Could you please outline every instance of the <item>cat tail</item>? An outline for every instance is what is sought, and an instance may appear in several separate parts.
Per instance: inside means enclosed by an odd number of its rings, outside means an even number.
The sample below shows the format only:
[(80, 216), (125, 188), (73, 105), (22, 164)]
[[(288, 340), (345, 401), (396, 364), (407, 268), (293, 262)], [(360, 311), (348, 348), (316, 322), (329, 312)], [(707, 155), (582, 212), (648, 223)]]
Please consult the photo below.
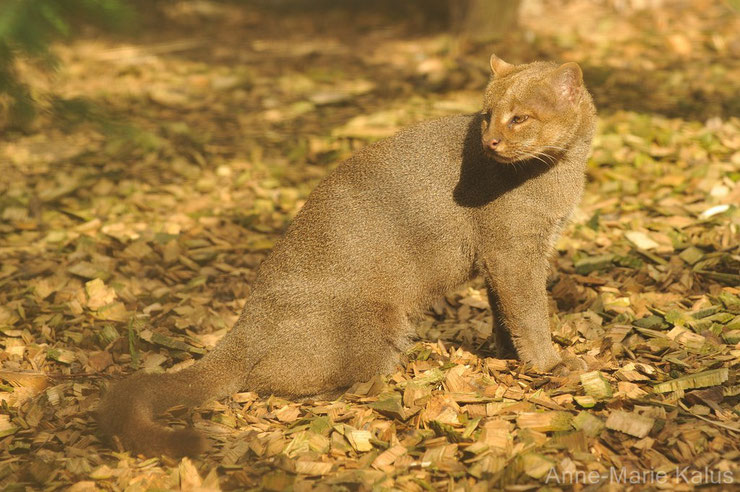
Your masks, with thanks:
[(172, 457), (195, 456), (207, 450), (207, 440), (192, 428), (172, 430), (155, 421), (155, 417), (171, 407), (182, 405), (192, 408), (208, 400), (222, 398), (240, 390), (245, 376), (248, 372), (247, 350), (240, 352), (227, 349), (228, 344), (220, 343), (214, 350), (192, 366), (174, 373), (155, 374), (137, 373), (114, 384), (101, 400), (97, 413), (98, 425), (105, 437), (113, 441), (118, 440), (124, 449), (149, 456), (167, 455)]

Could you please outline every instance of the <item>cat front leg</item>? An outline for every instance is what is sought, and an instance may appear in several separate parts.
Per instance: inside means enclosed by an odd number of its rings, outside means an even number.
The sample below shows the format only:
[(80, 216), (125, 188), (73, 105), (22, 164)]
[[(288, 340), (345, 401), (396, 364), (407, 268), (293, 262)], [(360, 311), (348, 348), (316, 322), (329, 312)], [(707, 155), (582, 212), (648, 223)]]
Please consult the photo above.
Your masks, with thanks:
[(560, 363), (562, 359), (553, 346), (549, 327), (546, 282), (548, 267), (546, 255), (541, 251), (521, 245), (513, 245), (506, 247), (497, 247), (495, 251), (488, 253), (483, 261), (485, 273), (490, 287), (490, 298), (494, 319), (494, 342), (504, 346), (497, 347), (497, 351), (504, 354), (513, 347), (521, 361), (531, 364), (540, 371), (548, 371)]
[(510, 332), (503, 322), (502, 317), (497, 308), (498, 302), (491, 286), (487, 282), (487, 293), (493, 316), (493, 324), (491, 338), (494, 348), (496, 357), (500, 359), (517, 359), (518, 355), (512, 341)]

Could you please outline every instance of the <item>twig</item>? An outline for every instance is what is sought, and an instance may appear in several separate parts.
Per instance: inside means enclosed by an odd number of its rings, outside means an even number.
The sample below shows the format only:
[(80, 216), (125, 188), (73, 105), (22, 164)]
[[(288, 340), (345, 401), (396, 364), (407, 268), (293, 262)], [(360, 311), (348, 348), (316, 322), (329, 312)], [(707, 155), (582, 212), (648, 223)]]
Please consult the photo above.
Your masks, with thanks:
[(689, 410), (683, 402), (678, 402), (679, 406), (687, 413), (693, 417), (695, 417), (706, 422), (728, 430), (733, 432), (740, 433), (740, 429), (710, 419), (694, 413)]

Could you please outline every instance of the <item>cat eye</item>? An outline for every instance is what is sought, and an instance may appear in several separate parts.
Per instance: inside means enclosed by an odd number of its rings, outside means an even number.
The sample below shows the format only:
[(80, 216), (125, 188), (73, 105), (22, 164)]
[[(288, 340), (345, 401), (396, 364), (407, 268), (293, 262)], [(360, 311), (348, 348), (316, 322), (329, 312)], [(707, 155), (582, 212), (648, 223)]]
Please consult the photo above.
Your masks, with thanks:
[(516, 115), (510, 120), (510, 124), (519, 124), (527, 120), (530, 117), (527, 115)]

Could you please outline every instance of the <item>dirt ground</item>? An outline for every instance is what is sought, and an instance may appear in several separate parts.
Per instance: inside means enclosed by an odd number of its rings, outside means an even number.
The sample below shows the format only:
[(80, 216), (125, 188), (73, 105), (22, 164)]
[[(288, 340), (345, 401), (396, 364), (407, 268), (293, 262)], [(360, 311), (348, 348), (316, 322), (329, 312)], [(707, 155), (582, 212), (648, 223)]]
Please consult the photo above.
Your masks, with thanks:
[[(7, 133), (0, 142), (0, 487), (5, 490), (450, 490), (560, 490), (731, 489), (740, 479), (740, 387), (737, 380), (740, 345), (740, 22), (732, 1), (524, 1), (521, 29), (502, 42), (480, 45), (370, 9), (302, 10), (206, 1), (174, 1), (145, 17), (141, 30), (126, 36), (92, 32), (56, 49), (63, 63), (53, 79), (27, 71), (37, 90), (89, 101), (61, 117), (44, 114), (27, 134)], [(319, 180), (354, 151), (417, 120), (478, 110), (491, 51), (514, 64), (539, 59), (579, 62), (601, 112), (583, 203), (557, 246), (550, 283), (553, 340), (589, 362), (589, 374), (560, 378), (493, 358), (486, 343), (492, 321), (482, 282), (475, 282), (437, 301), (417, 324), (420, 340), (396, 371), (355, 386), (337, 401), (296, 402), (245, 392), (191, 411), (173, 409), (164, 419), (176, 426), (193, 425), (209, 437), (211, 450), (198, 459), (143, 459), (101, 443), (93, 416), (101, 392), (110, 382), (138, 369), (169, 371), (187, 366), (213, 346), (236, 320), (258, 266)]]

